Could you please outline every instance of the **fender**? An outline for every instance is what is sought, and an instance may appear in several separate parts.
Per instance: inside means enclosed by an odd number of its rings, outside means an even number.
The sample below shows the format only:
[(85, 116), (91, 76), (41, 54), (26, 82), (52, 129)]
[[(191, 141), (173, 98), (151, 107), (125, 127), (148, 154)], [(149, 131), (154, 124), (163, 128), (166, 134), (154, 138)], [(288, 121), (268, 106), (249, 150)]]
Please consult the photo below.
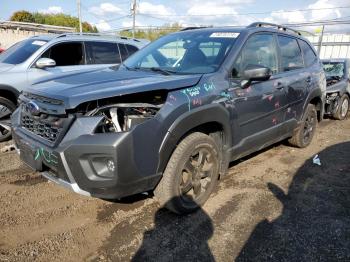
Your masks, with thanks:
[(191, 130), (201, 125), (211, 122), (215, 122), (219, 124), (223, 127), (224, 137), (224, 148), (226, 149), (231, 148), (232, 144), (232, 139), (230, 121), (230, 117), (229, 113), (225, 108), (225, 107), (219, 104), (210, 104), (192, 110), (180, 116), (169, 128), (167, 133), (162, 142), (159, 152), (159, 159), (158, 172), (162, 173), (165, 169), (171, 155), (175, 149), (177, 144), (183, 136)]

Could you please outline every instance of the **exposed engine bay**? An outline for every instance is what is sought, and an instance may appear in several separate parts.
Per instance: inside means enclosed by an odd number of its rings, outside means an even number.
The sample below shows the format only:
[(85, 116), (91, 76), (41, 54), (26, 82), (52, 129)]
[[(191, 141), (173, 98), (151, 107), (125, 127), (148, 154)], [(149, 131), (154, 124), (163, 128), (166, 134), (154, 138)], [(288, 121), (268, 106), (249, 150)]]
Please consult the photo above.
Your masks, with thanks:
[(85, 103), (79, 106), (74, 112), (86, 116), (103, 116), (103, 119), (95, 131), (97, 133), (125, 132), (130, 130), (135, 126), (144, 122), (154, 117), (164, 104), (167, 98), (167, 92), (160, 90), (157, 91), (134, 94), (117, 97)]
[(161, 105), (156, 105), (144, 103), (132, 103), (128, 104), (115, 104), (101, 107), (89, 112), (88, 116), (94, 116), (101, 115), (105, 117), (103, 119), (95, 133), (124, 132), (129, 130), (136, 125), (140, 124), (154, 117), (161, 107)]

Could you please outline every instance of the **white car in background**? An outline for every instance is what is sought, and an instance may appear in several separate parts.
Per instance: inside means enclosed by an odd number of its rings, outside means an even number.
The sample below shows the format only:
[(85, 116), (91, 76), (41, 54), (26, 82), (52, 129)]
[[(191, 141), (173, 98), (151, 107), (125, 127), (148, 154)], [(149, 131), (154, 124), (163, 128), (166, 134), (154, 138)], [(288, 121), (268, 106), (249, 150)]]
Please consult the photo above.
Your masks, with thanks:
[(11, 135), (10, 116), (16, 107), (18, 95), (38, 79), (67, 73), (79, 70), (94, 70), (104, 67), (118, 65), (131, 55), (149, 43), (149, 41), (140, 39), (92, 34), (67, 33), (58, 35), (45, 35), (35, 36), (15, 44), (4, 52), (0, 54), (0, 142), (9, 139)]

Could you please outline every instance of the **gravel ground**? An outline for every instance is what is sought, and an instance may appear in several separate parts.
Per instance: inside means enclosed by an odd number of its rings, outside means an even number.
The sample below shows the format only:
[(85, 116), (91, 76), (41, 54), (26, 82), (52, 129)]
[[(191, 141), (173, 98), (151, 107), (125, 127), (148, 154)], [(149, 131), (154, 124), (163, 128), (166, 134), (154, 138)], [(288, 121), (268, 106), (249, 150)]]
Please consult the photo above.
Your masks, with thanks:
[[(278, 144), (263, 151), (231, 164), (228, 174), (220, 182), (215, 192), (203, 208), (194, 214), (181, 217), (159, 208), (153, 199), (144, 195), (134, 196), (115, 203), (81, 196), (70, 192), (48, 181), (21, 164), (15, 152), (0, 153), (0, 261), (203, 261), (350, 261), (350, 119), (343, 121), (326, 120), (320, 124), (313, 142), (307, 149), (295, 149), (283, 143)], [(312, 159), (318, 153), (322, 166), (313, 164)], [(5, 147), (9, 143), (1, 143), (0, 149)]]

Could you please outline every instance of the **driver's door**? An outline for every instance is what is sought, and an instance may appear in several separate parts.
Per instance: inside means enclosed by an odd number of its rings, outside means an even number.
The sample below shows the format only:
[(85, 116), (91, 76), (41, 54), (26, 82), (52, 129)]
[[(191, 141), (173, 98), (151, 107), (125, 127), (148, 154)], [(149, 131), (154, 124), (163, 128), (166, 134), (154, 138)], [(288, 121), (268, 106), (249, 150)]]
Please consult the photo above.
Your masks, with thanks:
[[(242, 144), (242, 151), (249, 150), (252, 146), (258, 147), (270, 141), (274, 138), (278, 138), (282, 133), (280, 128), (283, 123), (288, 101), (283, 86), (283, 81), (277, 77), (278, 69), (278, 55), (275, 37), (273, 34), (265, 33), (259, 33), (251, 36), (246, 42), (240, 54), (233, 65), (231, 84), (233, 88), (235, 97), (233, 98), (237, 117), (238, 127), (239, 134), (233, 134), (239, 136), (239, 140)], [(272, 75), (269, 80), (263, 81), (253, 81), (249, 86), (243, 87), (239, 84), (242, 82), (241, 75), (245, 68), (256, 65), (270, 68)]]

